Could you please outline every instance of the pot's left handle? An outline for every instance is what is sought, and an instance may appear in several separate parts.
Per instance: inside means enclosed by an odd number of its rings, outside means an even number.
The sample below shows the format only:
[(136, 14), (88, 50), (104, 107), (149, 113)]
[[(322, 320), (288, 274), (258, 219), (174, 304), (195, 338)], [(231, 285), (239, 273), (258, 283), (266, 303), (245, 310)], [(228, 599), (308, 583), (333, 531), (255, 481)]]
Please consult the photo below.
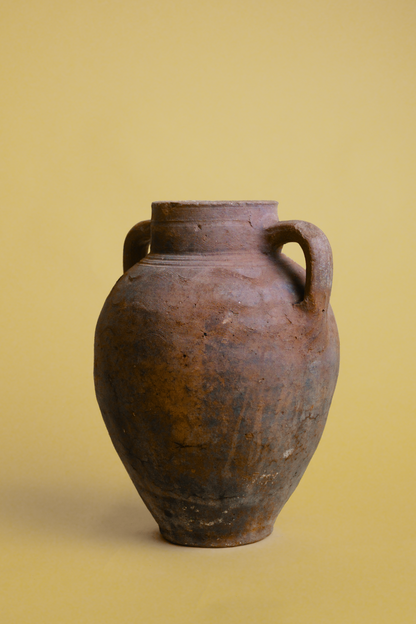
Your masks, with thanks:
[(123, 255), (123, 269), (125, 273), (128, 270), (147, 255), (151, 237), (151, 220), (146, 220), (135, 225), (128, 233), (124, 242)]

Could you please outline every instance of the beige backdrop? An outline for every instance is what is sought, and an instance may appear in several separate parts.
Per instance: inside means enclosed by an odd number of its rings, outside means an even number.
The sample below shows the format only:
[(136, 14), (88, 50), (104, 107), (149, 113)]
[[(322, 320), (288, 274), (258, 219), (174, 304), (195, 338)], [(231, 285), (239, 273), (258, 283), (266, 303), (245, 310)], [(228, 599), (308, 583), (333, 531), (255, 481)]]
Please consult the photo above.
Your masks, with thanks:
[[(142, 623), (221, 624), (411, 624), (416, 622), (415, 449), (415, 285), (416, 5), (413, 0), (3, 0), (0, 8), (1, 92), (1, 187), (2, 398), (1, 471), (2, 624)], [(159, 539), (155, 524), (133, 488), (109, 440), (95, 400), (92, 379), (93, 328), (105, 298), (120, 273), (123, 236), (135, 222), (150, 217), (150, 201), (179, 199), (278, 199), (281, 219), (308, 219), (326, 231), (334, 249), (335, 277), (332, 302), (339, 324), (342, 347), (341, 374), (325, 434), (304, 479), (278, 519), (273, 536), (260, 544), (218, 551), (175, 547)]]

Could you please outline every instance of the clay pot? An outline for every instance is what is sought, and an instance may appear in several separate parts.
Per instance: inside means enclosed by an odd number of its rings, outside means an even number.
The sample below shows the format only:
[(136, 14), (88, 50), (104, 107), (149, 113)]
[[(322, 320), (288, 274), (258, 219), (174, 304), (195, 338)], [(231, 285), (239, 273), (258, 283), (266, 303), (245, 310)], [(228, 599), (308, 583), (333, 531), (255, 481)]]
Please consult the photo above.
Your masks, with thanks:
[[(152, 204), (152, 220), (138, 224), (127, 235), (124, 252), (125, 272), (108, 296), (97, 325), (95, 347), (95, 379), (98, 402), (115, 447), (137, 489), (167, 540), (182, 545), (213, 547), (234, 546), (258, 541), (270, 534), (278, 514), (298, 484), (321, 438), (336, 382), (339, 364), (339, 340), (335, 321), (329, 302), (332, 277), (332, 254), (325, 235), (313, 225), (299, 221), (278, 222), (276, 202), (252, 202), (158, 202)], [(294, 241), (300, 244), (306, 257), (306, 272), (280, 251), (283, 244)]]

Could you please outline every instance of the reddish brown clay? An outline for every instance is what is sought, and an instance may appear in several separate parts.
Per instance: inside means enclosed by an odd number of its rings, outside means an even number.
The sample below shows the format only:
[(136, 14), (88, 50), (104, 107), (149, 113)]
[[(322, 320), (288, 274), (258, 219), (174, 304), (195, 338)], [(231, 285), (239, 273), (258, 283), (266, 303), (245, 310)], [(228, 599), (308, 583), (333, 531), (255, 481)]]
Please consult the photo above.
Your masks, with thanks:
[[(322, 435), (337, 378), (339, 362), (339, 340), (335, 321), (329, 302), (332, 278), (332, 256), (328, 240), (316, 226), (300, 221), (278, 222), (276, 202), (154, 202), (151, 220), (136, 225), (127, 236), (124, 254), (125, 272), (110, 293), (98, 321), (95, 345), (95, 379), (98, 401), (112, 441), (136, 487), (167, 540), (184, 546), (225, 547), (255, 542), (271, 534), (276, 517), (301, 479)], [(306, 257), (306, 272), (280, 252), (283, 244), (294, 241), (300, 244)]]

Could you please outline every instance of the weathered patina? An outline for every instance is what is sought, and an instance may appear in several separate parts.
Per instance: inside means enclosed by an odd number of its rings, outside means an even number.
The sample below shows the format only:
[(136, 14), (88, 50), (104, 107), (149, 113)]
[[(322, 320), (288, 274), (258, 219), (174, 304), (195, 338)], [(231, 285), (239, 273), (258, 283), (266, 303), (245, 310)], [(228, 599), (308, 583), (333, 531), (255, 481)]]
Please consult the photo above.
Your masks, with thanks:
[[(336, 382), (339, 363), (339, 340), (335, 321), (329, 302), (332, 279), (332, 253), (327, 239), (317, 227), (304, 222), (278, 222), (276, 202), (159, 202), (152, 204), (152, 220), (138, 224), (127, 235), (124, 252), (124, 273), (107, 298), (97, 325), (95, 345), (95, 381), (98, 401), (112, 441), (132, 480), (167, 540), (182, 545), (213, 547), (235, 546), (260, 540), (271, 533), (275, 519), (300, 480), (321, 438)], [(280, 252), (283, 244), (295, 241), (302, 246), (306, 259), (306, 271)]]

